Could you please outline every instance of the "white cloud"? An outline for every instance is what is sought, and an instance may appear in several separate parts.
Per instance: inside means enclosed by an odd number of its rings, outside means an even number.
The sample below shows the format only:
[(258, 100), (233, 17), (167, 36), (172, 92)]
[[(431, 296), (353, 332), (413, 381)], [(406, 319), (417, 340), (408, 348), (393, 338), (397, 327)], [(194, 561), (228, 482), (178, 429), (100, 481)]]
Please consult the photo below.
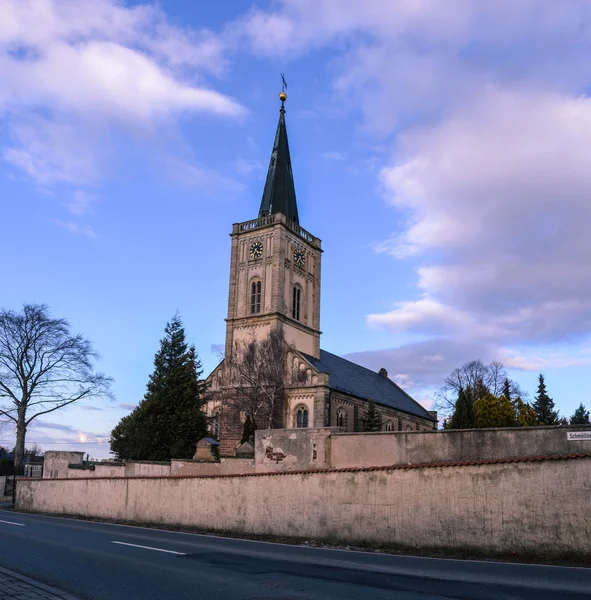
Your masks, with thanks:
[(71, 233), (88, 237), (93, 238), (97, 237), (95, 232), (92, 226), (72, 221), (65, 221), (54, 219), (53, 222), (56, 225), (66, 230)]
[(251, 161), (241, 158), (236, 161), (235, 167), (237, 172), (242, 175), (249, 175), (254, 172), (261, 171), (263, 170), (263, 165), (259, 160)]
[[(509, 366), (522, 369), (586, 363), (587, 357), (552, 355), (547, 346), (561, 342), (575, 344), (591, 335), (591, 248), (586, 231), (591, 220), (591, 100), (588, 96), (591, 82), (591, 3), (577, 0), (481, 0), (418, 0), (409, 3), (386, 0), (281, 0), (268, 11), (254, 10), (241, 24), (241, 33), (255, 52), (268, 57), (282, 51), (286, 57), (324, 47), (331, 49), (332, 101), (362, 113), (364, 129), (385, 141), (395, 133), (391, 164), (381, 172), (380, 183), (387, 201), (396, 208), (392, 238), (377, 244), (375, 250), (389, 253), (399, 260), (409, 257), (421, 258), (417, 273), (420, 297), (394, 305), (391, 311), (367, 317), (371, 325), (435, 337), (417, 345), (354, 356), (362, 362), (368, 360), (420, 385), (439, 385), (448, 372), (468, 359), (505, 360)], [(545, 346), (544, 356), (513, 349)], [(422, 354), (445, 356), (445, 361), (426, 362)], [(407, 221), (402, 229), (395, 223), (402, 217)]]
[(399, 306), (387, 314), (369, 316), (369, 321), (399, 329), (479, 335), (509, 343), (557, 341), (591, 333), (591, 251), (586, 224), (591, 222), (591, 157), (586, 149), (591, 145), (591, 99), (550, 95), (489, 92), (469, 111), (465, 111), (443, 123), (405, 134), (400, 144), (400, 162), (381, 173), (389, 202), (411, 213), (406, 231), (391, 241), (390, 250), (397, 257), (421, 253), (425, 264), (417, 271), (424, 299)]
[(15, 167), (43, 185), (62, 183), (73, 185), (94, 184), (104, 177), (107, 159), (112, 160), (116, 149), (108, 137), (123, 135), (143, 140), (161, 138), (163, 132), (174, 128), (179, 118), (187, 114), (212, 114), (224, 118), (241, 116), (245, 111), (237, 101), (205, 86), (203, 76), (208, 73), (219, 74), (225, 67), (223, 42), (207, 30), (184, 30), (172, 25), (161, 10), (150, 4), (127, 6), (115, 0), (0, 0), (0, 110), (9, 126), (10, 141), (3, 147), (2, 156)]
[(345, 155), (343, 153), (335, 151), (331, 151), (329, 152), (325, 152), (320, 155), (320, 157), (325, 159), (337, 161), (342, 161), (345, 159)]
[(243, 184), (222, 175), (216, 171), (172, 158), (165, 162), (170, 178), (178, 184), (184, 185), (190, 187), (198, 187), (205, 193), (228, 194), (234, 195), (242, 192), (244, 188)]
[(67, 207), (70, 213), (76, 216), (82, 216), (88, 214), (92, 211), (92, 205), (96, 199), (95, 195), (79, 189), (73, 192), (70, 199), (67, 203)]

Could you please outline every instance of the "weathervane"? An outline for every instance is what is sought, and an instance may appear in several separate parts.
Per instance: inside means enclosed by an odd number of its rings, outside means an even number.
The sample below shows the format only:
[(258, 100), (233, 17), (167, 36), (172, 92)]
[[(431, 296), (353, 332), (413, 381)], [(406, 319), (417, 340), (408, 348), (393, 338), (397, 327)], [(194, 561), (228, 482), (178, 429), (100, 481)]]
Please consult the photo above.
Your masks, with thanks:
[(286, 88), (287, 90), (287, 84), (285, 80), (284, 74), (281, 74), (282, 84), (282, 90), (279, 94), (279, 100), (280, 98), (282, 104), (281, 106), (281, 110), (284, 111), (284, 103), (287, 99)]

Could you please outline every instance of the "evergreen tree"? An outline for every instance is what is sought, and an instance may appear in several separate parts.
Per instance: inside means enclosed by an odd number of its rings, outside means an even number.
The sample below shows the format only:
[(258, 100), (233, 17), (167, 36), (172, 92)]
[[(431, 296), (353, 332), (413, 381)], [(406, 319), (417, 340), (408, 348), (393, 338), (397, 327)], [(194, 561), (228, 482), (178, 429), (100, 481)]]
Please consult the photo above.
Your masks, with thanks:
[(515, 411), (516, 419), (516, 426), (520, 427), (527, 426), (535, 426), (537, 423), (537, 416), (535, 410), (527, 403), (522, 400), (520, 396), (516, 396), (518, 397), (513, 401), (511, 403)]
[(475, 417), (471, 392), (460, 388), (457, 401), (456, 400), (454, 413), (448, 423), (447, 428), (452, 429), (466, 429), (475, 427)]
[(514, 408), (510, 401), (503, 395), (498, 398), (490, 394), (478, 400), (474, 404), (475, 421), (476, 427), (480, 428), (495, 427), (513, 427), (516, 423), (516, 413)]
[(533, 406), (536, 413), (537, 419), (539, 425), (553, 425), (558, 423), (558, 411), (554, 411), (554, 401), (548, 396), (543, 374), (540, 373), (538, 389)]
[(512, 401), (510, 383), (508, 378), (505, 378), (504, 382), (503, 383), (503, 390), (502, 395), (510, 401)]
[(575, 411), (573, 415), (570, 419), (570, 424), (576, 425), (577, 424), (587, 425), (591, 424), (590, 421), (590, 415), (589, 411), (585, 409), (585, 406), (581, 403), (579, 407)]
[(364, 423), (364, 430), (369, 432), (380, 431), (382, 426), (382, 421), (381, 416), (377, 410), (375, 402), (373, 400), (369, 400), (367, 412), (365, 416)]
[(138, 406), (113, 429), (111, 436), (111, 450), (118, 459), (166, 460), (173, 458), (192, 458), (195, 452), (195, 445), (206, 433), (206, 420), (202, 408), (205, 385), (198, 380), (203, 371), (194, 347), (186, 344), (184, 328), (180, 317), (177, 313), (170, 323), (166, 325), (165, 336), (160, 343), (160, 348), (154, 359), (154, 370), (149, 379), (145, 396)]

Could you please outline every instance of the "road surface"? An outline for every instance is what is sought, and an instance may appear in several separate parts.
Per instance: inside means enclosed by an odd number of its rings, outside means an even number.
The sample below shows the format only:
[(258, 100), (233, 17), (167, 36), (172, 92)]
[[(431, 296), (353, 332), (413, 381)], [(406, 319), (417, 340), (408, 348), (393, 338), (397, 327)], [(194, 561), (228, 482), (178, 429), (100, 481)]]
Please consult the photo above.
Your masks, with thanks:
[(486, 600), (579, 600), (591, 598), (591, 569), (434, 559), (311, 548), (131, 527), (0, 511), (0, 565), (84, 599), (103, 600), (189, 600), (203, 599), (212, 600), (441, 600), (445, 599)]

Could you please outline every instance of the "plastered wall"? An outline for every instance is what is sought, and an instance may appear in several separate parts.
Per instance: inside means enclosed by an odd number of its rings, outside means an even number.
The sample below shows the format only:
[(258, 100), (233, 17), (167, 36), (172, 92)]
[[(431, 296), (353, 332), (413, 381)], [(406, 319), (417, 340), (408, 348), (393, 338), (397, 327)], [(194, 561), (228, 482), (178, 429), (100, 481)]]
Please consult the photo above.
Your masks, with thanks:
[(22, 480), (17, 487), (17, 509), (161, 524), (178, 524), (213, 530), (335, 540), (353, 543), (388, 544), (412, 549), (429, 548), (470, 549), (477, 551), (555, 554), (570, 552), (584, 556), (591, 556), (591, 520), (588, 513), (591, 490), (591, 457), (465, 466), (270, 474), (195, 478)]
[(428, 432), (389, 432), (346, 434), (332, 433), (331, 438), (331, 467), (336, 468), (379, 466), (386, 466), (396, 464), (417, 464), (536, 456), (591, 452), (591, 441), (568, 441), (568, 432), (591, 430), (591, 427), (568, 426), (566, 427), (538, 427), (459, 430)]

